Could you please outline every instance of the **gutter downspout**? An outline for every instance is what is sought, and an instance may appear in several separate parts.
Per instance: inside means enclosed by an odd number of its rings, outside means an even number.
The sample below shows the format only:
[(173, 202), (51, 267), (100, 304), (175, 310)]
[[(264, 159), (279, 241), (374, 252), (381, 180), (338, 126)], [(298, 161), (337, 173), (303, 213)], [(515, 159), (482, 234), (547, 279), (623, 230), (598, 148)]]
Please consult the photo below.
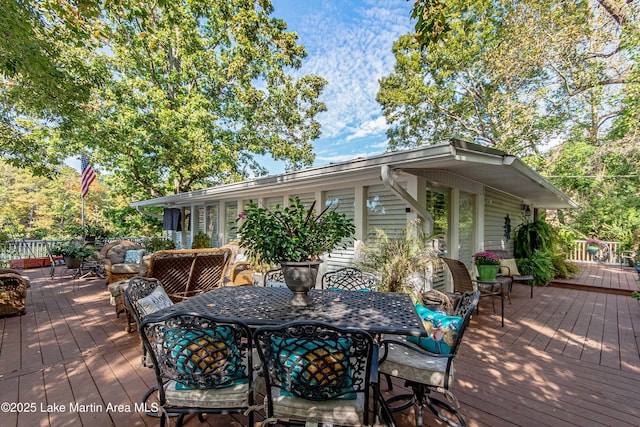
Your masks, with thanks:
[(427, 226), (432, 223), (432, 217), (430, 213), (413, 198), (410, 194), (394, 181), (393, 175), (393, 171), (390, 166), (384, 164), (381, 168), (381, 177), (384, 185), (392, 191), (397, 196), (408, 204), (416, 213), (422, 222), (423, 226)]

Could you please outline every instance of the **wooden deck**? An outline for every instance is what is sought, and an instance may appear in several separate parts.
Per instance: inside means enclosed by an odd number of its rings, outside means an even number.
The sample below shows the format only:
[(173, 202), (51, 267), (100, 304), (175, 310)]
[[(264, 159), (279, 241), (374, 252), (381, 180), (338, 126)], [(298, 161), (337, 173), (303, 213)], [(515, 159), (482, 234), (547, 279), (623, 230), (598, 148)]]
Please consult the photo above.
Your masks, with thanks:
[[(474, 317), (463, 343), (456, 367), (457, 378), (452, 390), (459, 400), (469, 426), (640, 426), (640, 350), (638, 336), (640, 332), (640, 304), (628, 296), (637, 284), (637, 274), (629, 268), (590, 265), (581, 279), (536, 289), (531, 300), (528, 285), (515, 284), (511, 304), (505, 303), (505, 328), (500, 327), (500, 315), (492, 312), (490, 300), (482, 299), (479, 315)], [(1, 426), (131, 426), (158, 425), (158, 421), (136, 411), (135, 404), (154, 381), (152, 370), (140, 366), (139, 336), (124, 332), (125, 320), (114, 315), (103, 280), (48, 279), (47, 270), (25, 270), (32, 279), (26, 316), (0, 318), (0, 402), (20, 403), (21, 413), (3, 410)], [(205, 425), (245, 425), (246, 417), (207, 415)], [(413, 412), (396, 414), (400, 427), (414, 425)], [(195, 416), (185, 420), (188, 427), (201, 425)], [(424, 425), (442, 425), (428, 415)], [(263, 419), (260, 412), (255, 425)]]

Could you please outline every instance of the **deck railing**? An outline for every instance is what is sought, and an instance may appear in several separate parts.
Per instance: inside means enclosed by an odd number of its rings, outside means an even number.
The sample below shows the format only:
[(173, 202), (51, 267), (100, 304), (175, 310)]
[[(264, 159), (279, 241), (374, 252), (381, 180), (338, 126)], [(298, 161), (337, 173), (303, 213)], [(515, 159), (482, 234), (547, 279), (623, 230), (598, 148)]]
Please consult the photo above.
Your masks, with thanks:
[(575, 240), (573, 248), (569, 254), (569, 260), (572, 261), (592, 263), (598, 262), (608, 264), (620, 264), (625, 261), (621, 258), (622, 252), (619, 242), (601, 241), (600, 246), (603, 250), (594, 255), (589, 254), (586, 250), (586, 240)]
[[(16, 240), (8, 241), (0, 245), (0, 261), (5, 262), (17, 259), (25, 259), (49, 257), (49, 248), (53, 248), (70, 240), (68, 238), (63, 240)], [(130, 240), (141, 244), (145, 238), (143, 237), (120, 237), (118, 238), (107, 238), (98, 240), (95, 245), (96, 248), (100, 248), (105, 244), (113, 241), (122, 240)]]

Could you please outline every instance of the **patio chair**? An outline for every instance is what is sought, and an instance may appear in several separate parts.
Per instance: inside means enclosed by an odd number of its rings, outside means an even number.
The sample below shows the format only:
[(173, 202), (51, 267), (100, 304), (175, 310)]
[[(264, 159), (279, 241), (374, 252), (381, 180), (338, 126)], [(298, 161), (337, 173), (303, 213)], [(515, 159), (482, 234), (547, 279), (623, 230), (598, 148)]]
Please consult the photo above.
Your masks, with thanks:
[(325, 273), (321, 279), (322, 289), (329, 289), (346, 290), (357, 291), (377, 291), (379, 283), (378, 279), (374, 274), (366, 272), (354, 267), (346, 267), (337, 270)]
[[(454, 362), (463, 336), (473, 311), (480, 297), (479, 291), (464, 292), (455, 310), (454, 317), (442, 315), (439, 319), (441, 327), (447, 328), (443, 331), (436, 326), (439, 322), (433, 318), (430, 324), (431, 335), (426, 338), (417, 338), (391, 337), (383, 339), (381, 343), (381, 358), (379, 364), (379, 373), (387, 376), (390, 391), (392, 387), (389, 375), (406, 381), (404, 385), (413, 390), (411, 394), (394, 396), (386, 401), (390, 411), (400, 411), (416, 404), (416, 426), (423, 426), (423, 406), (427, 407), (441, 420), (451, 426), (466, 425), (463, 417), (457, 410), (446, 402), (431, 396), (432, 391), (441, 392), (458, 406), (454, 395), (449, 390), (452, 384)], [(443, 340), (447, 345), (439, 345), (433, 338), (438, 330), (445, 335)], [(444, 318), (448, 318), (448, 327), (444, 327)], [(391, 406), (398, 402), (405, 402), (398, 406)], [(425, 311), (419, 310), (424, 315)]]
[(22, 315), (26, 313), (26, 306), (27, 290), (30, 286), (30, 280), (26, 277), (21, 275), (19, 271), (8, 268), (0, 268), (0, 316), (4, 316), (16, 314)]
[(276, 326), (261, 327), (256, 330), (254, 338), (264, 371), (266, 390), (265, 400), (266, 422), (272, 424), (293, 421), (345, 425), (369, 425), (369, 401), (370, 377), (374, 360), (374, 345), (371, 336), (363, 331), (341, 329), (321, 322), (299, 321)]
[(148, 316), (142, 322), (140, 332), (144, 344), (152, 359), (156, 376), (160, 419), (160, 425), (164, 427), (167, 417), (178, 415), (176, 426), (181, 426), (185, 414), (197, 414), (203, 423), (202, 413), (227, 414), (248, 414), (249, 420), (248, 425), (253, 425), (254, 396), (252, 350), (252, 338), (250, 329), (244, 323), (227, 319), (219, 319), (205, 315), (185, 312), (174, 312), (161, 317)]
[[(143, 317), (169, 305), (173, 304), (173, 301), (169, 304), (162, 293), (166, 293), (161, 282), (157, 279), (137, 276), (129, 279), (128, 284), (123, 288), (124, 302), (126, 307), (127, 327), (126, 331), (130, 333), (132, 324), (135, 324), (138, 331)], [(146, 297), (150, 297), (147, 303)]]
[(139, 244), (135, 242), (127, 240), (121, 240), (109, 243), (103, 246), (99, 253), (98, 257), (101, 261), (103, 265), (107, 280), (107, 285), (128, 279), (139, 275), (142, 263), (143, 247)]
[[(504, 328), (504, 283), (498, 280), (494, 281), (479, 281), (472, 278), (465, 264), (458, 260), (446, 258), (441, 258), (447, 265), (451, 273), (454, 286), (454, 292), (461, 293), (472, 291), (478, 289), (480, 292), (481, 297), (491, 297), (492, 301), (492, 306), (494, 313), (496, 312), (494, 300), (496, 297), (501, 299), (501, 324)], [(479, 313), (479, 307), (476, 307), (476, 312)]]
[(284, 275), (282, 269), (278, 268), (279, 269), (273, 269), (266, 272), (263, 277), (263, 285), (266, 287), (286, 287), (284, 279)]

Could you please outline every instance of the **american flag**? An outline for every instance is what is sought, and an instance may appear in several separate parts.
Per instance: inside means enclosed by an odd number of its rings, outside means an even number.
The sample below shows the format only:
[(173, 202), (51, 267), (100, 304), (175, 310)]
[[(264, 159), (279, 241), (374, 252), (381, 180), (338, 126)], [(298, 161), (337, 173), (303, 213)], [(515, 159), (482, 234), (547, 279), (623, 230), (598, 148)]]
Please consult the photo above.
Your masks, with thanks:
[(81, 195), (84, 199), (88, 193), (90, 186), (94, 180), (96, 176), (84, 153), (83, 152), (81, 158), (82, 178), (82, 182)]

